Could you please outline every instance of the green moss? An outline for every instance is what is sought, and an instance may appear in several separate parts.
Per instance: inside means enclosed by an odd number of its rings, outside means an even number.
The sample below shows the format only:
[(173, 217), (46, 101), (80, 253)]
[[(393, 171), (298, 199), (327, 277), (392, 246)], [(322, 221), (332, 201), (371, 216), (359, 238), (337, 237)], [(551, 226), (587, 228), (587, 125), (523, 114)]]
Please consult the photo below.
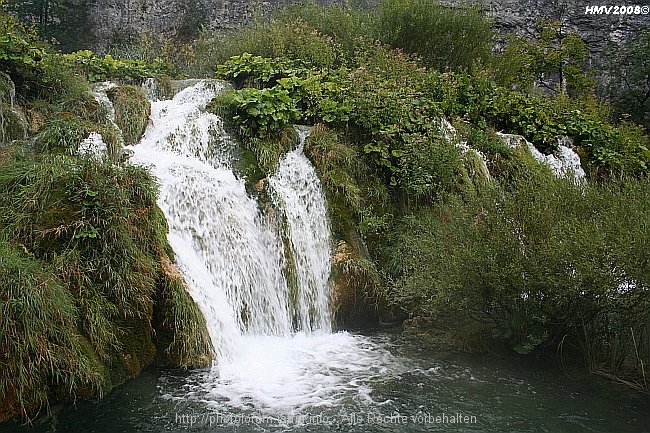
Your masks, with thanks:
[(208, 366), (212, 358), (212, 348), (204, 317), (196, 304), (187, 291), (183, 278), (171, 262), (163, 258), (161, 262), (161, 273), (160, 288), (157, 297), (155, 312), (156, 344), (158, 348), (158, 362), (166, 366), (187, 368)]
[(224, 122), (225, 127), (231, 131), (234, 132), (236, 125), (233, 119), (236, 114), (237, 105), (235, 101), (235, 97), (238, 93), (229, 85), (213, 98), (211, 102), (207, 105), (206, 110), (220, 117)]
[(23, 111), (19, 106), (15, 105), (3, 104), (0, 101), (0, 143), (4, 143), (12, 141), (26, 138), (28, 127), (27, 120)]
[(113, 103), (115, 110), (115, 121), (122, 131), (125, 145), (132, 145), (137, 143), (143, 135), (147, 125), (150, 113), (150, 104), (147, 98), (146, 91), (141, 87), (129, 85), (123, 85), (110, 90), (106, 93)]
[(468, 176), (477, 191), (484, 190), (489, 184), (491, 180), (491, 176), (483, 156), (473, 149), (468, 149), (462, 156), (463, 164)]
[(332, 286), (332, 312), (336, 326), (341, 327), (359, 326), (377, 322), (381, 317), (385, 318), (391, 314), (388, 305), (389, 304), (382, 279), (376, 267), (359, 243), (355, 246), (340, 240), (333, 254), (331, 282)]
[(108, 110), (101, 104), (97, 100), (88, 90), (84, 89), (84, 91), (70, 96), (57, 104), (57, 110), (63, 113), (70, 113), (82, 119), (95, 123), (101, 123), (106, 122), (106, 118), (108, 114)]

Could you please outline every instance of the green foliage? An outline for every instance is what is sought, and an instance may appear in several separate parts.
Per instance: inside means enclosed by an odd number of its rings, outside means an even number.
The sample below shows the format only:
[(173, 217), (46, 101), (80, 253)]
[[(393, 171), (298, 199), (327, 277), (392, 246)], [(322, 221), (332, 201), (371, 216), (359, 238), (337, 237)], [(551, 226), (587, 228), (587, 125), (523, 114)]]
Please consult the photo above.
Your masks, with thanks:
[(35, 143), (41, 151), (52, 151), (54, 150), (63, 151), (69, 154), (75, 154), (81, 141), (92, 131), (92, 124), (75, 116), (61, 116), (53, 119), (46, 124), (35, 138)]
[(40, 37), (44, 40), (51, 41), (56, 44), (60, 44), (64, 50), (79, 49), (79, 45), (87, 45), (92, 42), (90, 38), (92, 34), (90, 27), (89, 6), (88, 2), (81, 2), (73, 0), (34, 0), (30, 1), (12, 0), (5, 0), (3, 6), (14, 16), (21, 20), (25, 25), (32, 26), (37, 30)]
[(235, 115), (232, 119), (241, 127), (244, 137), (266, 139), (291, 124), (299, 122), (308, 124), (323, 123), (334, 126), (346, 126), (350, 129), (359, 148), (375, 168), (384, 174), (389, 183), (404, 193), (426, 201), (451, 189), (455, 183), (460, 161), (457, 149), (448, 143), (438, 117), (440, 113), (436, 105), (428, 103), (424, 86), (426, 73), (410, 58), (380, 46), (370, 45), (371, 49), (359, 55), (356, 61), (359, 66), (353, 70), (343, 67), (331, 70), (296, 68), (295, 62), (282, 59), (268, 59), (247, 55), (234, 58), (218, 69), (221, 76), (266, 86), (261, 89), (249, 88), (239, 89), (228, 103)]
[(487, 64), (491, 56), (493, 32), (490, 23), (477, 7), (449, 7), (436, 4), (426, 0), (384, 0), (379, 4), (378, 39), (394, 48), (402, 49), (407, 52), (417, 54), (428, 67), (442, 71), (470, 71), (481, 64)]
[(234, 119), (240, 124), (245, 134), (254, 137), (256, 136), (267, 137), (271, 134), (281, 130), (287, 126), (295, 122), (298, 118), (299, 113), (297, 109), (295, 100), (291, 98), (287, 90), (275, 87), (270, 88), (264, 88), (260, 90), (252, 88), (241, 89), (234, 97), (234, 102), (236, 105), (237, 114)]
[(342, 64), (353, 65), (356, 55), (366, 49), (369, 43), (377, 40), (420, 56), (428, 66), (444, 69), (469, 70), (476, 64), (486, 64), (492, 49), (492, 27), (476, 8), (449, 8), (431, 4), (422, 0), (413, 0), (406, 3), (387, 0), (376, 9), (334, 5), (325, 6), (310, 2), (286, 6), (277, 10), (267, 19), (258, 19), (251, 25), (239, 30), (217, 34), (203, 33), (192, 46), (193, 58), (188, 64), (189, 74), (208, 76), (216, 64), (224, 63), (227, 59), (246, 52), (256, 56), (272, 58), (283, 57), (303, 60), (318, 68), (337, 67)]
[[(68, 54), (61, 55), (61, 59), (69, 66), (85, 76), (90, 82), (105, 81), (111, 79), (117, 79), (132, 82), (140, 83), (147, 78), (172, 74), (172, 65), (157, 58), (149, 64), (139, 60), (117, 59), (108, 54), (102, 58), (95, 55), (92, 51), (87, 50), (83, 50)], [(55, 58), (59, 56), (55, 54)]]
[(266, 58), (246, 53), (241, 55), (232, 57), (222, 64), (217, 67), (216, 76), (223, 79), (231, 80), (238, 89), (244, 87), (253, 87), (260, 88), (273, 86), (281, 78), (300, 76), (305, 75), (309, 70), (304, 62), (291, 60), (286, 58)]
[(43, 54), (42, 50), (31, 44), (26, 40), (16, 34), (10, 33), (6, 33), (0, 36), (0, 64), (5, 71), (10, 64), (12, 68), (34, 68)]
[(132, 145), (137, 143), (144, 133), (149, 120), (150, 110), (150, 104), (147, 98), (146, 91), (141, 87), (126, 85), (113, 88), (107, 92), (107, 96), (111, 99), (115, 110), (115, 121), (123, 134), (125, 145)]
[(367, 206), (367, 201), (364, 196), (364, 192), (360, 186), (362, 179), (363, 167), (358, 154), (354, 147), (347, 143), (334, 131), (319, 123), (312, 129), (305, 148), (306, 154), (315, 165), (319, 177), (329, 196), (329, 203), (342, 205), (357, 213)]
[(468, 120), (482, 128), (488, 127), (522, 135), (543, 151), (550, 151), (556, 147), (558, 138), (567, 136), (573, 139), (575, 145), (581, 148), (587, 164), (594, 176), (617, 176), (621, 173), (636, 174), (646, 173), (649, 167), (648, 138), (641, 129), (628, 127), (624, 124), (618, 127), (611, 124), (607, 118), (609, 111), (607, 105), (587, 96), (573, 100), (563, 95), (553, 98), (544, 98), (539, 95), (528, 95), (504, 89), (485, 76), (460, 74), (428, 74), (429, 97), (436, 101), (448, 116), (459, 117)]
[[(569, 181), (559, 180), (541, 172), (536, 175), (516, 179), (506, 188), (495, 188), (487, 194), (449, 200), (446, 204), (406, 217), (391, 248), (391, 269), (395, 276), (394, 295), (411, 313), (433, 316), (452, 314), (456, 311), (470, 311), (476, 320), (493, 322), (495, 336), (507, 340), (516, 351), (527, 352), (548, 345), (556, 346), (568, 342), (581, 348), (590, 367), (610, 359), (611, 345), (622, 342), (617, 339), (632, 328), (637, 335), (645, 335), (647, 328), (648, 287), (650, 275), (647, 271), (648, 225), (647, 211), (649, 190), (647, 181), (628, 181), (619, 188), (594, 186), (578, 189)], [(633, 345), (627, 344), (617, 367), (638, 368)], [(643, 347), (641, 352), (648, 356), (648, 347)]]
[(396, 172), (399, 177), (399, 184), (408, 195), (416, 200), (431, 197), (439, 198), (456, 187), (461, 166), (461, 161), (458, 147), (442, 138), (432, 138), (418, 134), (404, 135), (404, 145), (399, 157)]
[(18, 413), (25, 417), (36, 409), (47, 404), (50, 394), (56, 392), (63, 399), (71, 401), (92, 391), (101, 392), (105, 386), (97, 360), (83, 351), (83, 338), (79, 333), (76, 326), (79, 314), (74, 298), (51, 267), (37, 259), (22, 245), (13, 245), (2, 239), (0, 245), (0, 303), (3, 312), (0, 318), (0, 340), (2, 347), (0, 354), (0, 398), (3, 402), (3, 408), (0, 412), (2, 419), (8, 413)]
[(650, 131), (650, 31), (646, 31), (637, 36), (625, 46), (617, 46), (612, 51), (611, 61), (606, 67), (611, 80), (609, 84), (608, 93), (609, 98), (615, 103), (619, 116), (625, 118), (629, 115), (631, 120), (644, 125), (646, 129)]
[(498, 82), (508, 87), (514, 87), (526, 92), (531, 90), (533, 84), (539, 86), (548, 91), (560, 94), (568, 93), (573, 96), (587, 94), (593, 92), (597, 83), (587, 63), (589, 49), (585, 41), (575, 34), (566, 31), (561, 21), (540, 21), (537, 26), (537, 33), (535, 38), (508, 36), (505, 50), (494, 59), (493, 66), (494, 75)]
[(222, 64), (234, 56), (239, 56), (245, 53), (249, 53), (253, 56), (272, 58), (287, 58), (304, 62), (320, 67), (327, 67), (339, 63), (342, 56), (340, 48), (332, 38), (321, 34), (311, 25), (300, 18), (285, 19), (273, 17), (267, 20), (257, 20), (252, 24), (237, 31), (231, 31), (214, 34), (205, 31), (190, 47), (190, 55), (184, 67), (186, 75), (195, 76), (211, 76), (214, 72), (215, 65)]
[(341, 51), (341, 55), (346, 62), (352, 61), (357, 52), (361, 49), (368, 38), (372, 38), (375, 32), (377, 17), (376, 11), (370, 8), (358, 7), (340, 4), (333, 4), (324, 6), (312, 1), (308, 1), (283, 7), (274, 13), (274, 18), (279, 21), (289, 22), (302, 21), (322, 35), (331, 39), (336, 45), (337, 49)]

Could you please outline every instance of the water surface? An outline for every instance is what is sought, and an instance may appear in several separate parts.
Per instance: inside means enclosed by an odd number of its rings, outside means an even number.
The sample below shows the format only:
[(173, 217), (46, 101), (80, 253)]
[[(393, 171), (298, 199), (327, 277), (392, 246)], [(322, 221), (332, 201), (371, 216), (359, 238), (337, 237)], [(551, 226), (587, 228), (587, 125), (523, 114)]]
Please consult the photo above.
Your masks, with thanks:
[[(65, 408), (39, 427), (20, 431), (49, 432), (280, 432), (421, 432), (429, 431), (484, 432), (650, 432), (650, 403), (647, 398), (619, 385), (607, 383), (578, 371), (571, 372), (532, 364), (526, 360), (441, 352), (396, 333), (382, 331), (358, 335), (344, 333), (289, 337), (253, 337), (240, 357), (216, 370), (207, 369), (187, 372), (175, 370), (150, 370), (116, 390), (102, 401), (79, 403), (76, 408)], [(0, 431), (15, 431), (5, 424)]]

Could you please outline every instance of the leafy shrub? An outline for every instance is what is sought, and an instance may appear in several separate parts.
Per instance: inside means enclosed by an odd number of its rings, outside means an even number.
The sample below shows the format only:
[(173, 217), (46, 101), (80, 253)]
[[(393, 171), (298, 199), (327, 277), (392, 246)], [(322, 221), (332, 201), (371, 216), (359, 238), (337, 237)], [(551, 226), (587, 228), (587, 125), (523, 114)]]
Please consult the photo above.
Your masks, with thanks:
[(322, 35), (310, 24), (299, 18), (287, 20), (272, 18), (268, 20), (258, 20), (250, 25), (239, 30), (215, 34), (204, 32), (192, 46), (192, 51), (196, 54), (187, 68), (190, 76), (210, 76), (214, 73), (215, 65), (223, 63), (232, 57), (248, 53), (254, 56), (273, 58), (279, 57), (302, 61), (320, 67), (328, 67), (340, 62), (341, 56), (340, 49), (331, 37)]
[(291, 4), (281, 8), (272, 15), (276, 20), (286, 22), (302, 21), (322, 35), (331, 38), (339, 49), (344, 60), (349, 63), (353, 60), (357, 52), (363, 49), (367, 40), (375, 38), (377, 15), (375, 9), (340, 4), (322, 5), (312, 1), (308, 1), (297, 4)]
[(619, 116), (624, 119), (629, 116), (630, 120), (644, 125), (646, 129), (650, 131), (650, 79), (648, 63), (650, 56), (650, 31), (646, 30), (629, 42), (624, 46), (617, 46), (613, 48), (610, 63), (605, 66), (611, 79), (607, 91), (609, 98), (615, 103)]
[(537, 23), (535, 37), (519, 37), (512, 35), (506, 38), (506, 46), (502, 53), (496, 56), (492, 64), (492, 70), (498, 82), (507, 87), (513, 87), (527, 93), (532, 90), (533, 85), (542, 89), (547, 92), (558, 94), (569, 94), (573, 96), (585, 95), (594, 92), (597, 83), (588, 64), (589, 48), (586, 42), (579, 36), (566, 30), (562, 22), (543, 20)]
[(297, 109), (295, 100), (291, 98), (287, 90), (275, 87), (258, 90), (253, 88), (246, 88), (241, 90), (235, 95), (234, 99), (237, 109), (237, 114), (234, 120), (239, 122), (246, 135), (253, 136), (268, 136), (272, 133), (278, 132), (288, 125), (294, 123), (298, 118), (299, 114)]
[(306, 74), (309, 70), (304, 62), (291, 60), (286, 58), (267, 58), (253, 55), (249, 53), (244, 53), (241, 55), (232, 57), (217, 67), (216, 76), (219, 78), (231, 80), (238, 89), (244, 87), (271, 87), (275, 85), (279, 79), (289, 77), (302, 76)]
[[(140, 83), (147, 78), (172, 74), (172, 65), (159, 59), (155, 60), (151, 63), (145, 63), (144, 61), (115, 59), (108, 54), (101, 58), (95, 55), (92, 51), (87, 50), (77, 51), (78, 52), (63, 55), (62, 58), (66, 64), (84, 74), (90, 82), (105, 81), (111, 79), (118, 79)], [(56, 57), (59, 55), (52, 55)]]

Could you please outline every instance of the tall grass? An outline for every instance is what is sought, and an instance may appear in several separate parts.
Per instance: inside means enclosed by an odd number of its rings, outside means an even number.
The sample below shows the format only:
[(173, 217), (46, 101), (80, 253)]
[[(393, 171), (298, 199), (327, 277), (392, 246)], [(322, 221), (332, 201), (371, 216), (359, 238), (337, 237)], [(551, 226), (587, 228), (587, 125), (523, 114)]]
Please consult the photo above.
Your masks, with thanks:
[(125, 146), (132, 145), (137, 143), (143, 135), (147, 125), (150, 113), (150, 104), (147, 98), (146, 91), (141, 87), (129, 85), (123, 85), (111, 89), (107, 93), (113, 104), (115, 111), (115, 121), (122, 132)]
[(73, 296), (67, 289), (52, 267), (37, 259), (22, 245), (12, 245), (3, 238), (0, 242), (0, 305), (2, 309), (0, 316), (0, 366), (0, 396), (3, 403), (0, 418), (18, 413), (27, 418), (36, 409), (47, 404), (51, 394), (57, 392), (62, 398), (72, 400), (79, 396), (100, 392), (107, 386), (101, 373), (102, 367), (93, 355), (83, 350), (84, 337), (80, 334), (77, 327), (79, 312)]
[[(154, 308), (163, 309), (156, 314), (174, 316), (174, 322), (165, 325), (174, 335), (173, 348), (177, 365), (199, 365), (199, 357), (209, 359), (209, 345), (204, 335), (205, 323), (186, 291), (177, 289), (171, 296), (173, 303), (155, 304), (161, 293), (168, 293), (163, 265), (169, 266), (166, 221), (156, 204), (157, 188), (154, 180), (144, 169), (132, 166), (119, 166), (106, 161), (63, 154), (35, 154), (28, 152), (17, 152), (0, 162), (0, 231), (3, 237), (0, 270), (2, 285), (0, 292), (0, 336), (2, 373), (7, 375), (0, 390), (0, 401), (9, 408), (8, 415), (30, 415), (46, 404), (54, 391), (62, 398), (88, 397), (110, 388), (137, 374), (153, 361), (157, 349), (154, 342)], [(159, 351), (169, 349), (162, 342)]]
[(411, 53), (417, 54), (428, 67), (442, 71), (471, 71), (476, 67), (488, 64), (491, 57), (493, 45), (493, 31), (490, 22), (476, 6), (468, 7), (452, 7), (436, 4), (428, 0), (383, 0), (379, 6), (378, 39), (394, 48), (399, 48)]
[(212, 358), (212, 347), (210, 337), (207, 331), (205, 320), (197, 305), (189, 295), (182, 276), (168, 259), (161, 259), (162, 278), (161, 283), (162, 289), (159, 293), (159, 305), (156, 311), (160, 313), (157, 336), (157, 344), (160, 348), (165, 364), (179, 366), (184, 368), (193, 367), (206, 367)]
[(216, 66), (233, 56), (247, 52), (257, 56), (298, 58), (319, 67), (334, 67), (342, 64), (353, 65), (356, 56), (375, 42), (379, 42), (415, 55), (431, 68), (442, 70), (472, 70), (476, 65), (488, 65), (493, 45), (491, 24), (479, 9), (468, 6), (446, 7), (434, 4), (426, 0), (414, 0), (402, 1), (384, 0), (378, 6), (366, 7), (344, 4), (321, 5), (312, 1), (280, 7), (267, 16), (258, 17), (248, 25), (240, 29), (214, 33), (203, 31), (196, 40), (187, 46), (189, 55), (179, 62), (179, 67), (187, 76), (210, 76), (216, 70)]

